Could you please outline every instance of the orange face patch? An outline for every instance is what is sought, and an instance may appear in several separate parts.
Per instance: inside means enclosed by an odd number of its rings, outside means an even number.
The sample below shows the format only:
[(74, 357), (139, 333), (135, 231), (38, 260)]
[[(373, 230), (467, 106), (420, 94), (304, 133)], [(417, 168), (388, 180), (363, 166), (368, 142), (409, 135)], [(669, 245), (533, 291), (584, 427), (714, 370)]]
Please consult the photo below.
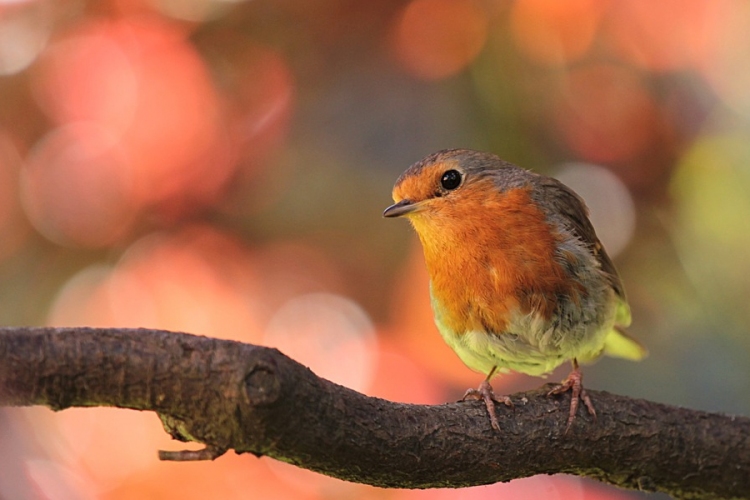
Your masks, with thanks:
[(454, 162), (437, 162), (423, 167), (413, 174), (408, 172), (400, 178), (394, 187), (392, 195), (395, 202), (401, 201), (404, 199), (408, 199), (414, 202), (420, 202), (434, 197), (439, 188), (440, 179), (444, 172), (456, 167)]

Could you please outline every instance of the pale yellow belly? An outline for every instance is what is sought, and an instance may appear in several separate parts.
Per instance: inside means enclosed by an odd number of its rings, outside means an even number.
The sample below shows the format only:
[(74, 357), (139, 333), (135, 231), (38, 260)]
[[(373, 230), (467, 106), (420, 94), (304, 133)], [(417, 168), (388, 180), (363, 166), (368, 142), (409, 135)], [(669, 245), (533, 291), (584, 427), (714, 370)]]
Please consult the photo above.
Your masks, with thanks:
[(558, 327), (533, 315), (513, 314), (508, 324), (507, 331), (499, 333), (489, 333), (482, 331), (454, 332), (442, 321), (437, 308), (435, 318), (437, 327), (446, 343), (453, 349), (464, 363), (473, 370), (486, 374), (496, 367), (496, 372), (506, 372), (510, 370), (534, 376), (544, 376), (560, 365), (574, 358), (594, 359), (602, 351), (606, 336), (613, 326), (614, 320), (614, 310), (610, 307), (596, 315), (568, 325), (565, 329)]

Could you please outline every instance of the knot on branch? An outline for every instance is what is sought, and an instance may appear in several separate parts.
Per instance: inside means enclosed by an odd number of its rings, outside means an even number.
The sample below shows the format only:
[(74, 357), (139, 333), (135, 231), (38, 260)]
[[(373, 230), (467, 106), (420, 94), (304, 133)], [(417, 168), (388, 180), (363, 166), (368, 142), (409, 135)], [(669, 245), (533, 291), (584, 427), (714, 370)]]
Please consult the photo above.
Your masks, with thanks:
[(275, 364), (269, 362), (264, 360), (258, 360), (244, 379), (244, 390), (249, 402), (252, 406), (259, 407), (267, 406), (274, 403), (278, 400), (281, 390), (281, 386)]

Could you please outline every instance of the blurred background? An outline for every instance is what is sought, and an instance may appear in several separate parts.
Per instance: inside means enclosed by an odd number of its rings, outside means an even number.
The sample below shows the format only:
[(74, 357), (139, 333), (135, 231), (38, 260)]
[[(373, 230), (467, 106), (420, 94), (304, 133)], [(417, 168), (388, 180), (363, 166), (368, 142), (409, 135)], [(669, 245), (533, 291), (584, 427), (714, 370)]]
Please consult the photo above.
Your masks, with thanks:
[[(394, 180), (408, 165), (437, 150), (456, 146), (487, 150), (524, 167), (559, 177), (587, 199), (595, 226), (621, 272), (634, 311), (631, 332), (649, 346), (651, 357), (638, 364), (608, 358), (583, 369), (588, 387), (704, 410), (750, 414), (750, 3), (730, 0), (619, 0), (383, 0), (376, 2), (275, 0), (0, 0), (0, 323), (7, 325), (70, 325), (155, 327), (276, 346), (320, 375), (367, 394), (402, 402), (437, 404), (454, 400), (481, 381), (444, 345), (433, 324), (421, 249), (405, 221), (382, 219)], [(399, 491), (345, 483), (266, 459), (229, 454), (212, 463), (159, 463), (156, 449), (183, 449), (166, 437), (155, 414), (113, 409), (72, 409), (55, 414), (43, 408), (0, 409), (0, 499), (244, 498), (441, 500), (499, 498), (595, 499), (643, 497), (575, 477), (543, 476), (466, 490)], [(535, 388), (544, 380), (508, 375), (493, 383), (501, 394)], [(568, 373), (565, 365), (547, 379), (556, 382)]]

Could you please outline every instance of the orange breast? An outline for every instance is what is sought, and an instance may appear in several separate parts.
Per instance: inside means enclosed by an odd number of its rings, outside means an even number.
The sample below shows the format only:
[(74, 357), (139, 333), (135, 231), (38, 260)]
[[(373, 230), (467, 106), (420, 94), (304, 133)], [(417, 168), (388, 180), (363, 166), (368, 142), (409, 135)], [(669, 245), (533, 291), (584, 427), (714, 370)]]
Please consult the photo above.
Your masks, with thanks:
[[(440, 199), (441, 204), (412, 220), (423, 244), (426, 262), (431, 279), (433, 297), (446, 325), (456, 333), (476, 330), (500, 333), (505, 331), (510, 314), (520, 312), (524, 314), (535, 313), (548, 320), (555, 311), (559, 294), (577, 293), (577, 289), (554, 258), (556, 245), (560, 235), (552, 232), (543, 214), (531, 201), (529, 189), (515, 189), (500, 194), (488, 181), (465, 187), (459, 200)], [(488, 198), (487, 193), (497, 193)]]

